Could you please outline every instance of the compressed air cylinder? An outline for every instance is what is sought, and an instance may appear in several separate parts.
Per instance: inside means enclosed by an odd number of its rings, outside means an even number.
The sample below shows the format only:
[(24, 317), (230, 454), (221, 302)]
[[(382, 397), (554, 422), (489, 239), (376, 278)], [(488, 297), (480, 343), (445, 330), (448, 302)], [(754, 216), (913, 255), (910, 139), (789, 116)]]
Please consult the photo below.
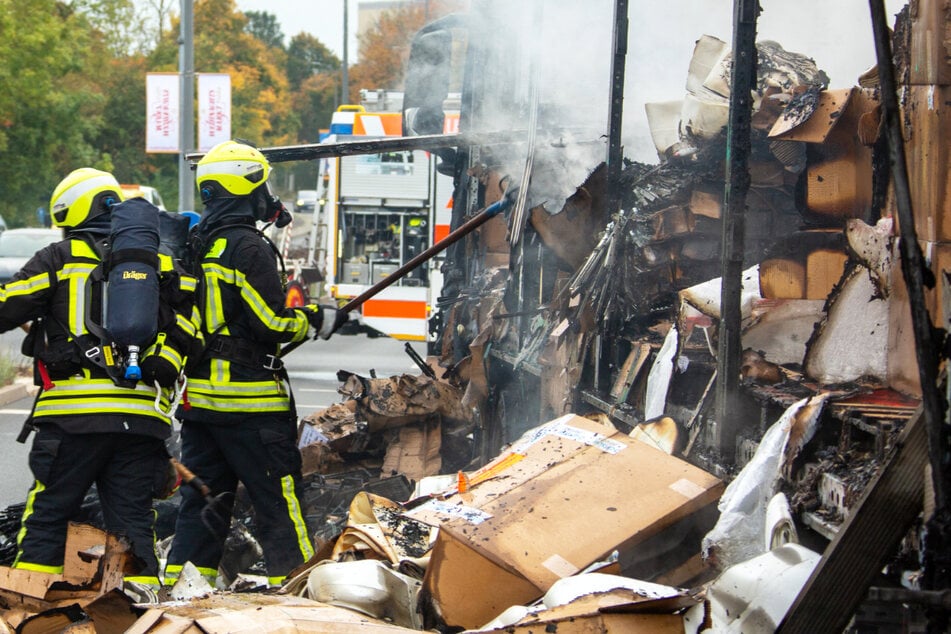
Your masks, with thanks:
[(141, 379), (141, 372), (138, 367), (138, 353), (151, 343), (156, 335), (159, 309), (159, 282), (157, 257), (160, 239), (159, 226), (159, 211), (155, 206), (141, 198), (133, 198), (113, 207), (111, 213), (112, 231), (111, 250), (104, 301), (105, 307), (105, 327), (116, 344), (125, 348), (126, 356), (125, 378)]

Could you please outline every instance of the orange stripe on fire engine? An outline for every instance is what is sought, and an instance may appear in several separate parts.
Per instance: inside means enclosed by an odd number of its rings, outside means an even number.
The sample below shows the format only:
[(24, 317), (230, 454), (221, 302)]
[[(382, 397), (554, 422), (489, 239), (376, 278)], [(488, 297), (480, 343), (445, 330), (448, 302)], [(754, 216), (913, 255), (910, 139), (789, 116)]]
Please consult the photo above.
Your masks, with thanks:
[(437, 242), (441, 241), (444, 238), (449, 235), (450, 231), (450, 225), (446, 224), (436, 224), (434, 228), (434, 241)]
[(419, 319), (424, 319), (427, 317), (426, 310), (426, 301), (418, 302), (402, 300), (369, 300), (363, 304), (363, 315), (366, 317), (385, 317)]

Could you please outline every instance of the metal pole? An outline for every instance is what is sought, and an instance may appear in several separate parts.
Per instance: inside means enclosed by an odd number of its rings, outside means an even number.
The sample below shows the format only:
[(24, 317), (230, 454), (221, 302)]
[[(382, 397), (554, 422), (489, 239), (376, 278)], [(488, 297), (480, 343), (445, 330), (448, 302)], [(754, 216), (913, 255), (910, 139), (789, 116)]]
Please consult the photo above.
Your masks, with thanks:
[(186, 155), (195, 148), (194, 105), (194, 56), (193, 21), (193, 0), (181, 0), (180, 53), (179, 62), (180, 78), (180, 133), (179, 186), (178, 207), (179, 211), (195, 211), (194, 193), (195, 187), (191, 167)]
[(734, 0), (733, 65), (727, 144), (727, 168), (722, 225), (721, 264), (721, 304), (718, 337), (718, 359), (716, 393), (716, 443), (722, 456), (728, 459), (734, 455), (738, 410), (738, 390), (742, 349), (741, 336), (741, 298), (746, 198), (750, 183), (748, 164), (750, 149), (751, 117), (751, 92), (756, 86), (756, 50), (755, 45), (757, 18), (760, 10), (758, 0)]
[(609, 140), (607, 160), (608, 208), (610, 214), (617, 212), (620, 206), (620, 193), (619, 188), (623, 157), (623, 149), (621, 142), (624, 84), (627, 47), (628, 21), (628, 0), (615, 0), (611, 99), (609, 107)]
[(343, 21), (343, 37), (342, 60), (342, 81), (341, 104), (348, 104), (349, 102), (348, 55), (348, 0), (343, 0), (343, 10), (344, 14)]

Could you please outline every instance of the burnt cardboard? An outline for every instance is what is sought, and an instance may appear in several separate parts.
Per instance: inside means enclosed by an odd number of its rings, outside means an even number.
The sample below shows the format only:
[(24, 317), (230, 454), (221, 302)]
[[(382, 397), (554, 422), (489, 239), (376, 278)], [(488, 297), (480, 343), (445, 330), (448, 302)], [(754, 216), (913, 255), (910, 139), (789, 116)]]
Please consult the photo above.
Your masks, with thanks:
[(711, 474), (596, 422), (569, 413), (525, 434), (512, 448), (470, 476), (470, 491), (434, 500), (409, 511), (410, 516), (441, 528), (424, 581), (424, 588), (449, 626), (480, 627), (510, 605), (524, 603), (539, 597), (558, 579), (574, 574), (618, 549), (622, 556), (676, 522), (716, 503), (723, 490), (722, 482)]
[[(106, 532), (90, 525), (70, 523), (68, 529), (64, 561), (64, 570), (62, 574), (54, 574), (4, 567), (0, 567), (0, 588), (12, 594), (39, 600), (56, 600), (68, 596), (88, 598), (89, 592), (83, 592), (99, 579), (100, 555), (92, 557), (85, 553), (97, 549), (104, 552), (107, 539)], [(54, 585), (64, 581), (70, 584), (69, 589), (65, 591), (53, 589)], [(96, 593), (90, 595), (95, 598)]]
[(824, 299), (829, 295), (836, 284), (841, 280), (847, 259), (847, 255), (843, 251), (828, 249), (819, 249), (809, 253), (806, 259), (806, 294), (804, 299)]
[(948, 18), (951, 7), (949, 0), (919, 0), (912, 3), (914, 10), (911, 16), (911, 26), (909, 72), (909, 83), (919, 85), (951, 85), (951, 35)]
[(781, 140), (805, 142), (815, 146), (815, 158), (808, 167), (806, 175), (806, 201), (808, 209), (815, 213), (837, 218), (864, 217), (872, 201), (872, 152), (862, 131), (863, 117), (875, 110), (878, 104), (873, 92), (860, 88), (824, 91), (820, 93), (818, 105), (813, 113), (804, 120), (780, 117), (770, 132), (770, 137)]
[(761, 295), (767, 299), (801, 299), (805, 297), (806, 289), (806, 268), (804, 264), (795, 259), (777, 258), (769, 258), (760, 263), (759, 272)]
[(918, 239), (936, 242), (951, 242), (951, 172), (949, 161), (951, 153), (951, 86), (921, 86), (904, 86), (902, 99), (906, 162), (916, 230)]

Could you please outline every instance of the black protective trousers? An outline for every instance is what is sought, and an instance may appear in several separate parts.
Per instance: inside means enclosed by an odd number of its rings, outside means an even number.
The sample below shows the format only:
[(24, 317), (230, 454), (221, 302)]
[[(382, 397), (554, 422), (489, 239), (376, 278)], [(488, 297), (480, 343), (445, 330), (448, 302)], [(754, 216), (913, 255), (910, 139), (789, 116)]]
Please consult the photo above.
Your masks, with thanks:
[[(234, 423), (216, 424), (186, 420), (181, 424), (182, 462), (209, 486), (214, 496), (235, 492), (239, 481), (244, 484), (254, 510), (255, 536), (263, 549), (268, 577), (275, 583), (314, 554), (297, 494), (301, 480), (301, 456), (296, 444), (296, 426), (286, 413), (270, 415), (237, 415)], [(207, 502), (190, 487), (182, 486), (182, 500), (166, 572), (166, 582), (179, 573), (183, 564), (189, 561), (204, 575), (212, 577), (217, 570), (230, 523), (227, 518), (210, 517), (207, 523), (201, 516)], [(233, 494), (224, 510), (230, 516)]]
[(91, 485), (96, 483), (106, 529), (130, 539), (133, 552), (145, 565), (141, 577), (155, 577), (158, 568), (154, 547), (154, 515), (152, 507), (153, 498), (164, 486), (168, 471), (168, 455), (163, 441), (151, 436), (118, 432), (73, 434), (65, 431), (55, 424), (45, 423), (39, 425), (29, 456), (29, 465), (36, 481), (28, 495), (18, 542), (19, 548), (15, 567), (50, 571), (63, 567), (68, 523), (78, 512)]

